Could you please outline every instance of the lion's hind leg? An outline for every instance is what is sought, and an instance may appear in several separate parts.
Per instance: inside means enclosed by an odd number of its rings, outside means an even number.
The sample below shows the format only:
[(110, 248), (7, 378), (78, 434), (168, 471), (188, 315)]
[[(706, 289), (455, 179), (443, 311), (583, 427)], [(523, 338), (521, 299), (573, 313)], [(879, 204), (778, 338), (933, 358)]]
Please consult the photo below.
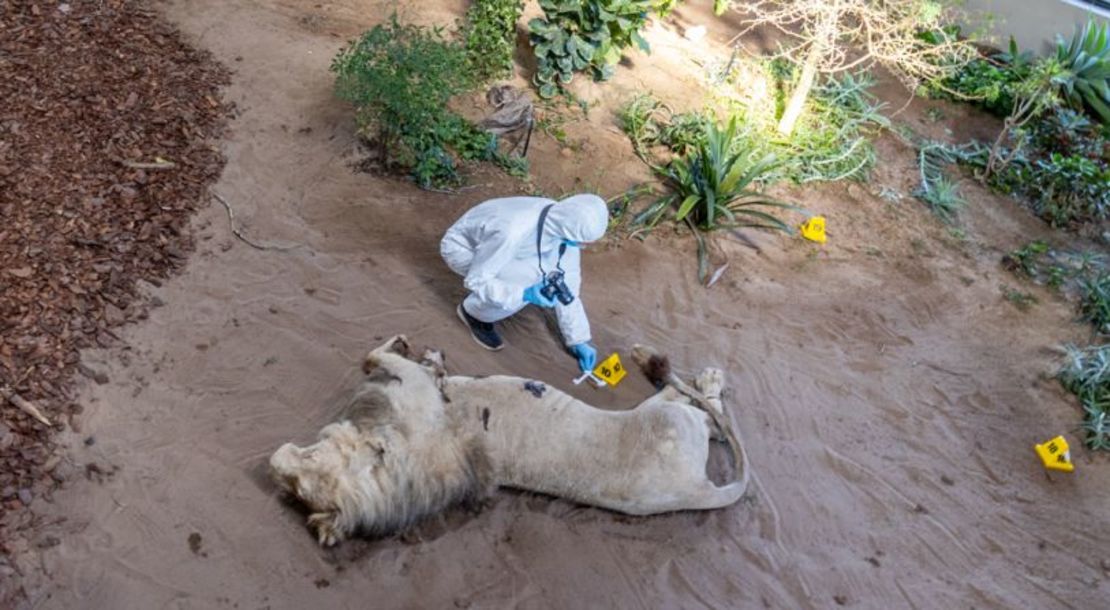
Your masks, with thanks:
[[(714, 410), (717, 420), (728, 423), (728, 418), (724, 411), (723, 403), (721, 398), (725, 383), (723, 370), (716, 368), (710, 367), (703, 370), (694, 380), (694, 387), (704, 396), (706, 406)], [(714, 441), (723, 442), (727, 439), (724, 431), (711, 420), (710, 427), (711, 434)]]

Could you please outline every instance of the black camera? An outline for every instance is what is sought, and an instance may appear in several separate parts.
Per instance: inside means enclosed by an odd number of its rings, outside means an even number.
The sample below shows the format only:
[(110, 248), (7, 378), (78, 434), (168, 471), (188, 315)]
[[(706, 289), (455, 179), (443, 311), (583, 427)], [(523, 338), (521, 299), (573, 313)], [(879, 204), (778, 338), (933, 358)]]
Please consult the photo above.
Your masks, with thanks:
[(574, 301), (575, 297), (567, 286), (564, 280), (564, 273), (561, 271), (552, 271), (547, 274), (544, 279), (544, 284), (539, 293), (548, 299), (557, 299), (561, 304), (565, 306), (570, 304)]

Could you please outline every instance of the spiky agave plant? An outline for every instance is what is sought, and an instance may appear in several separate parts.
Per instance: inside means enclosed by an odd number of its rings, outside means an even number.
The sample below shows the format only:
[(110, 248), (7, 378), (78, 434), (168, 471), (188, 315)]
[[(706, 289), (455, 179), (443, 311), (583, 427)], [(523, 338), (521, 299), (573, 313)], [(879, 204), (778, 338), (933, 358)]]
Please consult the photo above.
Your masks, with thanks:
[(1096, 330), (1104, 333), (1110, 330), (1110, 275), (1103, 274), (1096, 277), (1082, 280), (1081, 287), (1083, 294), (1080, 309), (1083, 318), (1095, 326)]
[(942, 173), (934, 178), (931, 182), (926, 182), (922, 188), (913, 194), (928, 205), (934, 213), (947, 223), (953, 222), (959, 210), (963, 207), (965, 203), (959, 192), (958, 183)]
[(704, 137), (692, 144), (688, 153), (673, 160), (663, 173), (670, 192), (652, 204), (634, 219), (634, 224), (656, 225), (670, 211), (674, 221), (686, 223), (694, 230), (699, 242), (699, 275), (703, 280), (708, 272), (708, 252), (703, 232), (724, 228), (755, 227), (793, 233), (792, 227), (768, 211), (778, 209), (801, 211), (800, 207), (773, 198), (763, 192), (761, 182), (771, 175), (777, 164), (774, 156), (751, 149), (740, 150), (735, 116), (723, 129), (713, 120), (704, 125)]
[(1060, 87), (1062, 94), (1072, 107), (1081, 108), (1086, 107), (1105, 124), (1110, 125), (1110, 24), (1104, 23), (1100, 24), (1090, 19), (1085, 26), (1077, 30), (1068, 44), (1062, 37), (1057, 36), (1057, 59), (1071, 76), (1061, 82)]
[(1059, 375), (1059, 379), (1066, 389), (1075, 394), (1081, 401), (1086, 416), (1080, 427), (1087, 433), (1086, 444), (1093, 449), (1110, 450), (1110, 344), (1083, 348), (1067, 346), (1067, 360)]

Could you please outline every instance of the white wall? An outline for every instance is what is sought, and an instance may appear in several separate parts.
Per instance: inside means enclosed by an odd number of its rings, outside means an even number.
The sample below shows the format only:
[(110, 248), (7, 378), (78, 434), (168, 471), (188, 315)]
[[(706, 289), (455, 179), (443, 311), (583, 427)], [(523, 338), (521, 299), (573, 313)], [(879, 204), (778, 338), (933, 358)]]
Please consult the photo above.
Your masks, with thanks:
[(1031, 49), (1042, 54), (1055, 48), (1055, 34), (1063, 34), (1065, 38), (1070, 38), (1076, 25), (1085, 23), (1090, 16), (1107, 22), (1110, 11), (1085, 5), (1079, 0), (966, 0), (965, 9), (974, 17), (975, 13), (989, 13), (993, 15), (994, 45), (1004, 49), (1011, 34), (1015, 37), (1021, 49)]

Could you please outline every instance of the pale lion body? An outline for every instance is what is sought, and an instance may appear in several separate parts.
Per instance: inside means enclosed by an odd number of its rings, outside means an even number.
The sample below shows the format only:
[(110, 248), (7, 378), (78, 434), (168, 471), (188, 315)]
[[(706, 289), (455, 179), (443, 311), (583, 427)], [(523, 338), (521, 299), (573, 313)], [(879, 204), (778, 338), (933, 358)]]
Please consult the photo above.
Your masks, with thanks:
[[(627, 411), (600, 410), (555, 389), (522, 378), (503, 376), (480, 378), (445, 375), (439, 354), (427, 352), (424, 363), (415, 363), (399, 353), (408, 349), (403, 338), (395, 338), (367, 356), (367, 377), (338, 421), (323, 428), (316, 444), (302, 448), (286, 443), (270, 458), (275, 480), (312, 508), (309, 522), (322, 544), (333, 544), (358, 531), (377, 533), (398, 529), (459, 502), (480, 497), (495, 485), (548, 494), (633, 515), (646, 515), (680, 510), (720, 508), (736, 502), (744, 493), (748, 477), (719, 487), (706, 477), (710, 438), (715, 430), (712, 419), (671, 387)], [(718, 410), (723, 374), (708, 368), (694, 384)]]

